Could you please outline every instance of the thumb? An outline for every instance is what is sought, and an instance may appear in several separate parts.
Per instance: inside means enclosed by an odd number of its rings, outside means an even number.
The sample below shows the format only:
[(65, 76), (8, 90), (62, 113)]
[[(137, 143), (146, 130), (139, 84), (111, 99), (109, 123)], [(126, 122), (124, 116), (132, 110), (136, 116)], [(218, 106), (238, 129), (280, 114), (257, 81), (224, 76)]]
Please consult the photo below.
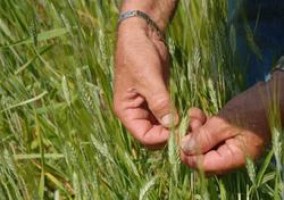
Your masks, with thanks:
[(205, 124), (207, 120), (207, 116), (205, 114), (201, 109), (194, 107), (193, 107), (188, 110), (188, 115), (190, 119), (190, 127), (192, 131), (193, 132), (197, 130), (203, 125)]
[(165, 87), (164, 89), (160, 89), (154, 93), (150, 95), (146, 96), (146, 101), (147, 99), (148, 106), (152, 113), (161, 124), (162, 125), (167, 128), (173, 126), (177, 125), (178, 121), (178, 115), (175, 108), (174, 107), (171, 102), (169, 93)]
[(181, 144), (181, 147), (184, 152), (185, 153), (189, 155), (198, 154), (202, 154), (207, 152), (215, 148), (222, 143), (223, 143), (228, 139), (233, 137), (240, 133), (239, 129), (231, 125), (227, 122), (221, 118), (217, 117), (213, 117), (208, 120), (206, 124), (194, 132), (184, 137)]

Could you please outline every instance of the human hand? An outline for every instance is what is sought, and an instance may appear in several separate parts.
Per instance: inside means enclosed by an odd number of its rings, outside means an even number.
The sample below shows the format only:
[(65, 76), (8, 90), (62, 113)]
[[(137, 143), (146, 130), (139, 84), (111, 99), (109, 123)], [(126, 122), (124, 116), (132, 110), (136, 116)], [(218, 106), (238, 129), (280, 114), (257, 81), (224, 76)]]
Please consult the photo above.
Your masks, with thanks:
[(169, 72), (169, 54), (165, 44), (154, 31), (150, 29), (144, 21), (138, 18), (132, 18), (120, 24), (118, 32), (118, 36), (116, 49), (115, 70), (114, 99), (114, 108), (115, 112), (124, 125), (132, 134), (136, 139), (149, 148), (158, 148), (165, 144), (169, 136), (169, 132), (168, 127), (177, 123), (178, 119), (176, 112), (171, 103), (167, 87)]
[(189, 115), (191, 119), (191, 133), (186, 136), (183, 140), (182, 145), (181, 157), (183, 162), (189, 167), (202, 170), (207, 174), (223, 174), (230, 171), (244, 166), (247, 158), (257, 159), (262, 153), (266, 145), (270, 140), (270, 133), (268, 119), (269, 105), (276, 100), (279, 104), (283, 121), (284, 100), (284, 96), (280, 89), (284, 82), (283, 72), (277, 72), (269, 83), (260, 83), (254, 86), (243, 93), (235, 97), (225, 105), (218, 115), (208, 118), (201, 110), (194, 108), (189, 111)]

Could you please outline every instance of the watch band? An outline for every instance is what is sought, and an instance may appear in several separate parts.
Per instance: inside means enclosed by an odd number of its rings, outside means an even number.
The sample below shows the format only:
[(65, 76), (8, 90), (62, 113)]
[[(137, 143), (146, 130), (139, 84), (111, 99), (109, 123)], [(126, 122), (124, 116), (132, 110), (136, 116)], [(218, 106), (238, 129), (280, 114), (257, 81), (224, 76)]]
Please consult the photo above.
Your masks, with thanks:
[(163, 41), (164, 39), (164, 35), (163, 33), (158, 26), (150, 17), (150, 16), (143, 12), (139, 10), (129, 10), (131, 11), (127, 11), (119, 15), (119, 19), (118, 22), (119, 24), (123, 21), (129, 18), (135, 17), (139, 17), (146, 21), (146, 22), (158, 35)]

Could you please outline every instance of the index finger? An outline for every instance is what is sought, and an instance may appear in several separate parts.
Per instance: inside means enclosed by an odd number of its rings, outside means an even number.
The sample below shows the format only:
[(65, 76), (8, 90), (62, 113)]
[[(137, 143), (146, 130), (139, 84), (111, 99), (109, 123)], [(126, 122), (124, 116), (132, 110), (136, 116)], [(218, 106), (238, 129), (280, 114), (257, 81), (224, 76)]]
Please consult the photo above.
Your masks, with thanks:
[(162, 147), (167, 141), (169, 137), (169, 130), (164, 127), (160, 124), (159, 124), (155, 118), (148, 109), (139, 107), (137, 108), (130, 108), (126, 109), (121, 113), (124, 117), (121, 118), (121, 120), (124, 125), (127, 129), (132, 135), (132, 136), (145, 146), (151, 149), (157, 149)]
[(238, 141), (234, 138), (228, 140), (223, 144), (215, 150), (211, 150), (204, 154), (200, 155), (195, 155), (189, 156), (183, 153), (182, 152), (181, 158), (184, 163), (188, 166), (192, 168), (201, 170), (207, 174), (211, 174), (220, 175), (226, 173), (244, 166), (245, 165), (246, 157), (245, 152), (240, 148), (239, 141)]

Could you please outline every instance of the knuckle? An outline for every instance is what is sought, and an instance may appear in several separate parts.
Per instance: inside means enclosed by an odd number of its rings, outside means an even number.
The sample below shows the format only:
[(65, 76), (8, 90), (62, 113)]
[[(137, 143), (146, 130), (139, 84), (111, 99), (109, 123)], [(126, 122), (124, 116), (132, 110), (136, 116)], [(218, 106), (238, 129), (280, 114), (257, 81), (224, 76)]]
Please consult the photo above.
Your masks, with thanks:
[(159, 112), (167, 109), (171, 109), (169, 107), (169, 102), (170, 102), (168, 97), (163, 95), (164, 96), (156, 95), (150, 98), (150, 100), (151, 102), (149, 106), (152, 111)]
[(202, 115), (203, 117), (203, 113), (199, 108), (193, 107), (188, 110), (188, 114), (190, 117), (197, 118), (201, 118)]

